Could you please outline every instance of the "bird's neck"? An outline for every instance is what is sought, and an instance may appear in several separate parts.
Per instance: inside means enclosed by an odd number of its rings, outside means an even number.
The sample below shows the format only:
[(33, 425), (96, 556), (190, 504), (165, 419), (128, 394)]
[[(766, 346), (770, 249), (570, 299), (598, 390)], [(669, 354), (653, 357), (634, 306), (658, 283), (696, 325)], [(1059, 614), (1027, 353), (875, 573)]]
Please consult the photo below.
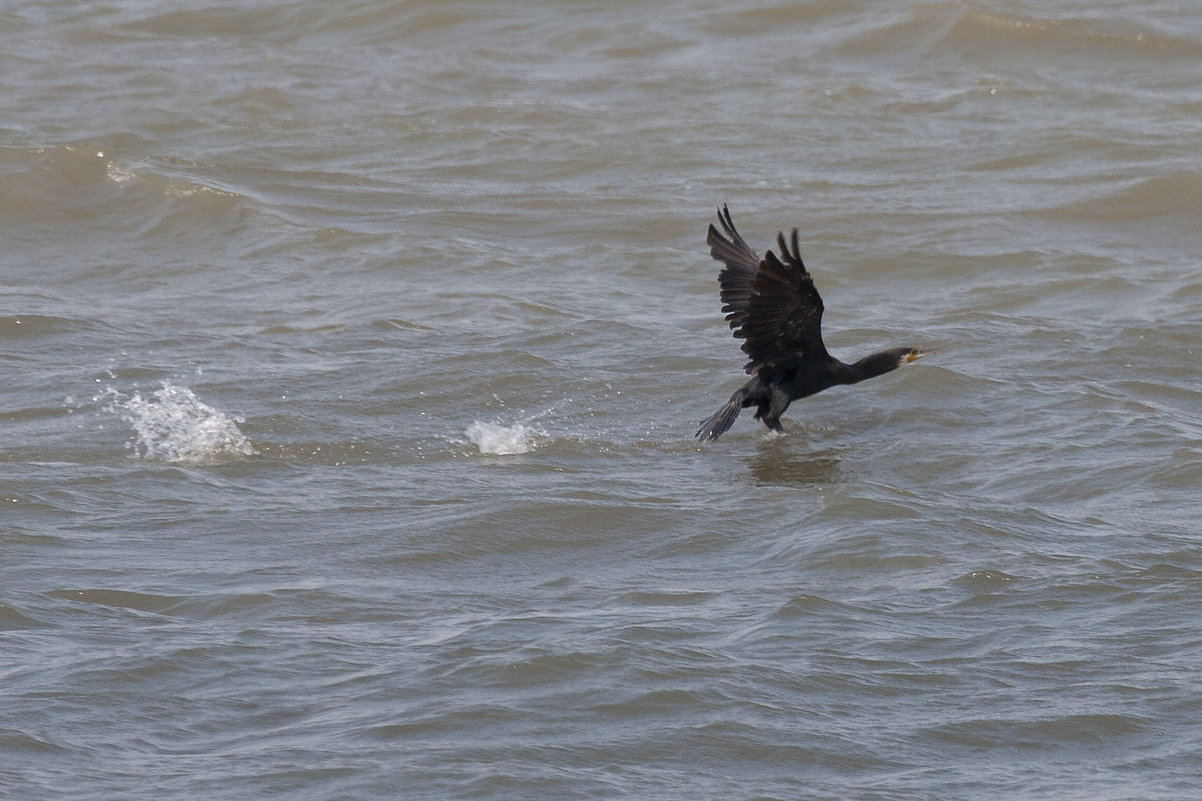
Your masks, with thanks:
[(839, 369), (835, 372), (841, 383), (852, 384), (890, 372), (899, 366), (899, 361), (897, 355), (891, 352), (879, 352), (861, 359), (851, 364), (839, 363)]

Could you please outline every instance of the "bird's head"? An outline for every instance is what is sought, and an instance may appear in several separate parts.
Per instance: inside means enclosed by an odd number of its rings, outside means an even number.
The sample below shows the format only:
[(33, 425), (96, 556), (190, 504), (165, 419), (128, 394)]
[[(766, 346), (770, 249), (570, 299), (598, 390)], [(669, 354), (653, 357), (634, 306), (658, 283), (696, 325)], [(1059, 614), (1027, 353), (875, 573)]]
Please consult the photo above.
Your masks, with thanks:
[(935, 350), (924, 350), (912, 348), (902, 348), (898, 349), (899, 360), (898, 361), (898, 366), (912, 362), (926, 355), (935, 353)]
[(871, 358), (885, 370), (892, 370), (905, 365), (933, 352), (912, 347), (899, 347), (882, 351)]
[(862, 359), (850, 366), (851, 378), (844, 383), (853, 383), (889, 372), (932, 352), (910, 347), (899, 347), (878, 352)]

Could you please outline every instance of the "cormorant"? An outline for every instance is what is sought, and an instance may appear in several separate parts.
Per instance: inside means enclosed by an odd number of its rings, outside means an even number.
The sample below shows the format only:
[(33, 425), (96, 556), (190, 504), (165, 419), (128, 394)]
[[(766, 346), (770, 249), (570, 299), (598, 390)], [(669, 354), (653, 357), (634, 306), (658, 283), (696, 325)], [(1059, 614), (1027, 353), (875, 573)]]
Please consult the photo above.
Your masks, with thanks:
[(743, 340), (742, 349), (750, 358), (744, 369), (752, 377), (722, 408), (701, 423), (695, 437), (711, 442), (731, 427), (743, 407), (758, 406), (754, 416), (772, 430), (781, 432), (780, 418), (791, 402), (840, 384), (851, 384), (889, 372), (930, 352), (911, 347), (895, 348), (876, 353), (848, 365), (828, 354), (821, 337), (822, 300), (800, 256), (797, 229), (792, 230), (791, 252), (782, 233), (778, 234), (779, 257), (769, 249), (762, 261), (746, 243), (734, 226), (725, 204), (717, 213), (726, 237), (710, 223), (707, 239), (712, 257), (725, 265), (719, 275), (722, 309), (735, 337)]

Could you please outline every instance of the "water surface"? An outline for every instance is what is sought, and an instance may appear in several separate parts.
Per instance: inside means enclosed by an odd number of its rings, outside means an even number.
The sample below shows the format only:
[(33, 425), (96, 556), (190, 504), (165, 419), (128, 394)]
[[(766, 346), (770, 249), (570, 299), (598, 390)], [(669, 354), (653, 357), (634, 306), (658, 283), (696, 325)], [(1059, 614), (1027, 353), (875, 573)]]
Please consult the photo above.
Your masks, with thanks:
[[(1181, 799), (1202, 779), (1199, 485), (1202, 478), (1202, 170), (1202, 11), (1184, 1), (805, 3), (285, 2), (61, 4), (27, 0), (0, 12), (0, 354), (7, 378), (0, 408), (0, 676), (0, 788), (19, 799), (336, 798)], [(722, 202), (755, 248), (794, 226), (826, 306), (827, 345), (844, 360), (896, 344), (939, 350), (904, 370), (794, 404), (783, 436), (766, 435), (748, 415), (710, 447), (691, 433), (741, 383), (743, 358), (722, 319), (704, 230)]]

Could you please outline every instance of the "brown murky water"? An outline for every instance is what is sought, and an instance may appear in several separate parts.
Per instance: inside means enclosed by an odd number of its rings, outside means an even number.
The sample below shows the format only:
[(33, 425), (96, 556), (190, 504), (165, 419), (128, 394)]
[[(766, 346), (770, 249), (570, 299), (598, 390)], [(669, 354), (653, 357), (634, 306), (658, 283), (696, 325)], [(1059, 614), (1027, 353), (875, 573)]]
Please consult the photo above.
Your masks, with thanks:
[[(59, 4), (39, 0), (0, 11), (0, 350), (5, 368), (0, 449), (0, 787), (14, 799), (392, 798), (1182, 799), (1199, 780), (1202, 420), (1202, 9), (1189, 2), (570, 3), (311, 2)], [(827, 345), (846, 360), (892, 344), (939, 350), (900, 372), (795, 403), (778, 438), (745, 417), (715, 445), (700, 448), (691, 433), (740, 383), (743, 358), (723, 323), (703, 232), (722, 202), (756, 248), (793, 226), (826, 304)]]

